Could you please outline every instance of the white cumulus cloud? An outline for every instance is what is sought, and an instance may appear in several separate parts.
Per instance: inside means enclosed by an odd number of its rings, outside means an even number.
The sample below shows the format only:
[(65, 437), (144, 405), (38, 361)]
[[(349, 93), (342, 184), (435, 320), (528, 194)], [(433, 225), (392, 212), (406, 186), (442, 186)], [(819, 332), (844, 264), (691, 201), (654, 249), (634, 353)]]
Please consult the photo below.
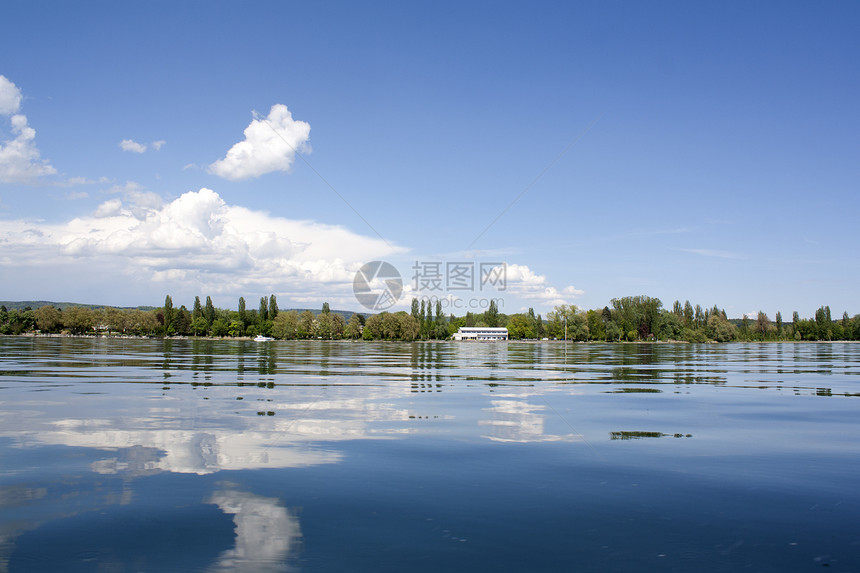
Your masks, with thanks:
[(146, 145), (137, 142), (131, 139), (125, 139), (120, 142), (119, 146), (123, 151), (127, 151), (137, 153), (144, 153), (146, 150)]
[(20, 106), (22, 98), (22, 94), (15, 84), (2, 75), (0, 75), (0, 115), (11, 115), (16, 113), (20, 110)]
[(124, 139), (119, 143), (119, 147), (124, 151), (126, 151), (140, 154), (145, 153), (148, 149), (150, 147), (156, 151), (159, 151), (166, 142), (165, 140), (158, 140), (151, 143), (149, 145), (137, 142), (131, 139)]
[(114, 191), (123, 194), (101, 204), (92, 215), (58, 223), (7, 221), (0, 231), (0, 274), (16, 267), (45, 268), (68, 266), (89, 270), (90, 281), (102, 288), (113, 280), (113, 288), (129, 288), (158, 283), (157, 290), (178, 294), (204, 293), (246, 296), (254, 292), (270, 292), (294, 300), (313, 295), (317, 301), (326, 295), (332, 303), (353, 303), (351, 287), (355, 272), (365, 262), (405, 251), (381, 240), (356, 234), (342, 227), (307, 221), (286, 219), (226, 203), (216, 192), (205, 188), (185, 194), (163, 205), (156, 195), (130, 183)]
[(578, 289), (571, 285), (565, 287), (560, 290), (548, 283), (546, 276), (537, 274), (526, 265), (508, 264), (506, 268), (507, 290), (525, 300), (538, 302), (547, 305), (555, 306), (572, 303), (570, 301), (584, 294), (585, 291)]
[(308, 144), (310, 129), (308, 122), (294, 120), (286, 105), (276, 104), (271, 109), (268, 116), (263, 119), (254, 119), (244, 131), (245, 140), (233, 145), (224, 158), (212, 163), (208, 170), (217, 176), (233, 181), (245, 180), (276, 171), (288, 171), (294, 162), (296, 153), (306, 153), (311, 150)]
[(42, 160), (35, 142), (35, 130), (28, 125), (28, 121), (25, 115), (19, 113), (22, 95), (18, 87), (4, 76), (0, 75), (0, 115), (10, 117), (10, 123), (12, 138), (0, 142), (0, 182), (27, 182), (41, 176), (55, 174), (56, 170), (46, 160)]

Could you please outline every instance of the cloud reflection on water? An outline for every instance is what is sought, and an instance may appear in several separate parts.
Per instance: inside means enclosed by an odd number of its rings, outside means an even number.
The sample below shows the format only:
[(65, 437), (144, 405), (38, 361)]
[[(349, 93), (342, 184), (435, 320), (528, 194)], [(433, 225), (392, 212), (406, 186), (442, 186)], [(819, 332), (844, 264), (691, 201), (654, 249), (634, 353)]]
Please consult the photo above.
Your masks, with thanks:
[(221, 554), (216, 563), (207, 570), (213, 573), (238, 572), (273, 573), (287, 570), (286, 561), (301, 539), (301, 532), (298, 518), (282, 506), (279, 499), (262, 496), (227, 488), (214, 493), (208, 502), (216, 505), (226, 514), (232, 515), (235, 526), (235, 546)]

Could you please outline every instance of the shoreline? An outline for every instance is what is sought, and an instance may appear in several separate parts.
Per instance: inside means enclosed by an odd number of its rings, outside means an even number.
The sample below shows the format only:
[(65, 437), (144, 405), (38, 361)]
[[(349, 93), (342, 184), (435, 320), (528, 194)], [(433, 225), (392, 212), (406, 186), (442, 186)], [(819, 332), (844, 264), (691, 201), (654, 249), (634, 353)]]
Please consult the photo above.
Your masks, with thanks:
[[(362, 342), (450, 343), (471, 344), (498, 344), (502, 343), (531, 344), (563, 344), (567, 343), (577, 345), (601, 344), (616, 345), (651, 345), (702, 344), (712, 345), (731, 344), (835, 344), (839, 343), (854, 344), (860, 343), (860, 340), (752, 340), (748, 341), (738, 340), (725, 342), (711, 341), (696, 343), (681, 340), (633, 341), (579, 341), (520, 339), (513, 339), (502, 341), (463, 341), (431, 339), (406, 341), (400, 340), (371, 340), (343, 338), (336, 339), (308, 338), (306, 339), (277, 339), (259, 342), (314, 342), (318, 341), (339, 342)], [(249, 336), (232, 337), (194, 336), (147, 336), (120, 334), (79, 334), (57, 333), (36, 333), (31, 332), (18, 334), (0, 334), (0, 338), (68, 338), (134, 340), (160, 340), (171, 341), (175, 340), (226, 341), (242, 341), (255, 342), (254, 338)]]

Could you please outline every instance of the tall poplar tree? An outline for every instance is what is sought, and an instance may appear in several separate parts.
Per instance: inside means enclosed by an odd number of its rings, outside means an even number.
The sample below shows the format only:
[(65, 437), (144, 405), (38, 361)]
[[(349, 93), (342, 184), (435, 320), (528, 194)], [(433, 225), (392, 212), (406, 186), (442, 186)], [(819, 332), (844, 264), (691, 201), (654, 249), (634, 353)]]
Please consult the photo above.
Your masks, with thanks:
[(496, 327), (498, 323), (498, 309), (495, 300), (491, 299), (488, 310), (484, 314), (484, 321), (488, 327)]
[(269, 309), (268, 307), (269, 315), (269, 320), (275, 320), (278, 314), (279, 310), (276, 297), (273, 293), (269, 298)]
[(215, 309), (210, 296), (207, 296), (206, 299), (204, 314), (208, 329), (211, 329), (213, 323), (215, 319)]
[(243, 330), (247, 326), (246, 311), (246, 303), (244, 297), (239, 297), (238, 305), (238, 309), (239, 321), (241, 322)]
[(164, 324), (166, 329), (168, 329), (172, 322), (174, 316), (174, 312), (172, 299), (170, 295), (167, 295), (165, 299), (164, 308)]

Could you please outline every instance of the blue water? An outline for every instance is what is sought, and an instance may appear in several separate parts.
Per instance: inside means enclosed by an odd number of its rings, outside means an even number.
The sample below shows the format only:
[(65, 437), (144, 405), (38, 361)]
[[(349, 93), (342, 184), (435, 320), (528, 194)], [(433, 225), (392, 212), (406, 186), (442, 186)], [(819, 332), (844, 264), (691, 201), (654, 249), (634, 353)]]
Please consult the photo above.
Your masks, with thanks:
[(644, 571), (860, 571), (860, 344), (604, 345), (540, 344), (188, 341), (0, 337), (0, 571)]

